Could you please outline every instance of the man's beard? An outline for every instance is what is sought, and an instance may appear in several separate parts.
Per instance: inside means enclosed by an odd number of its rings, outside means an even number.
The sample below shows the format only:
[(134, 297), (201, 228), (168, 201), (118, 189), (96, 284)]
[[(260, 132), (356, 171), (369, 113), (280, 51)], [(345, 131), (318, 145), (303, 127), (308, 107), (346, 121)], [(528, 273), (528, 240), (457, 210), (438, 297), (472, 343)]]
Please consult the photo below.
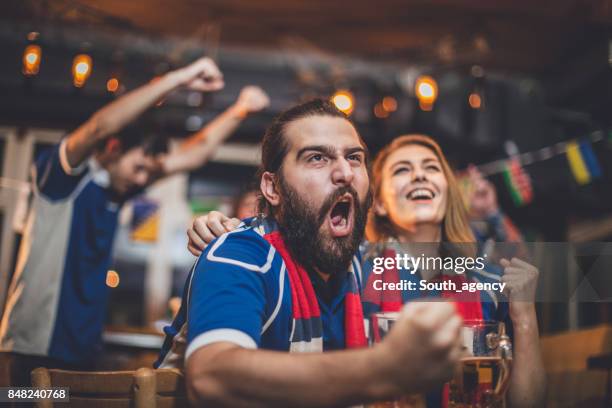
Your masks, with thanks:
[[(316, 269), (322, 273), (329, 274), (346, 271), (363, 238), (368, 210), (372, 202), (370, 190), (365, 200), (362, 204), (356, 191), (350, 186), (341, 187), (327, 197), (319, 211), (313, 208), (292, 188), (280, 179), (281, 202), (276, 217), (280, 232), (291, 254), (298, 263), (310, 272)], [(328, 213), (340, 197), (347, 193), (351, 194), (353, 199), (354, 212), (354, 223), (352, 232), (348, 235), (343, 237), (323, 236), (320, 227), (327, 221)], [(347, 217), (351, 214), (349, 210)]]

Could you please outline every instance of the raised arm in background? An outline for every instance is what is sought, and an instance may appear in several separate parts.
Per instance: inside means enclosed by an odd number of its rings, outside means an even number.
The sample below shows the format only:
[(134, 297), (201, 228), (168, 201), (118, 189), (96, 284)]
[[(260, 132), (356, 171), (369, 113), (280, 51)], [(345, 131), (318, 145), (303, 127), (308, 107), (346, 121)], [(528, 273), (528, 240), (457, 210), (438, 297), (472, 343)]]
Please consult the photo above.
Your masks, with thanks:
[(162, 159), (162, 176), (183, 171), (190, 171), (202, 166), (222, 143), (233, 133), (248, 114), (260, 111), (269, 105), (269, 99), (266, 93), (260, 88), (256, 86), (247, 86), (242, 89), (236, 102), (206, 126), (185, 140), (177, 150), (169, 154)]
[(159, 78), (128, 93), (104, 107), (95, 113), (83, 124), (68, 136), (66, 147), (66, 157), (71, 167), (77, 167), (92, 155), (99, 143), (118, 132), (128, 124), (133, 121), (147, 109), (172, 91), (181, 87), (185, 87), (198, 91), (214, 91), (222, 89), (224, 85), (222, 74), (214, 62), (209, 58), (203, 57), (187, 66), (168, 73)]

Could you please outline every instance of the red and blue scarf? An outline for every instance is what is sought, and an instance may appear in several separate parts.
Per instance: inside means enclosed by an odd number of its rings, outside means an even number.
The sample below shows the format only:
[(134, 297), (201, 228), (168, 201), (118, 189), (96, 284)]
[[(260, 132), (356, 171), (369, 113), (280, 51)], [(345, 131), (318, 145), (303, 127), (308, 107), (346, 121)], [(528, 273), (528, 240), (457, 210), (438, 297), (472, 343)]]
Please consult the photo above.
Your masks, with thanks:
[[(278, 251), (284, 262), (288, 274), (291, 291), (293, 321), (290, 339), (290, 352), (323, 352), (323, 330), (320, 309), (310, 278), (306, 270), (292, 258), (279, 231), (274, 231), (264, 235), (265, 239)], [(350, 348), (364, 347), (368, 344), (366, 340), (363, 313), (357, 279), (352, 264), (349, 273), (350, 284), (345, 296), (345, 347)]]

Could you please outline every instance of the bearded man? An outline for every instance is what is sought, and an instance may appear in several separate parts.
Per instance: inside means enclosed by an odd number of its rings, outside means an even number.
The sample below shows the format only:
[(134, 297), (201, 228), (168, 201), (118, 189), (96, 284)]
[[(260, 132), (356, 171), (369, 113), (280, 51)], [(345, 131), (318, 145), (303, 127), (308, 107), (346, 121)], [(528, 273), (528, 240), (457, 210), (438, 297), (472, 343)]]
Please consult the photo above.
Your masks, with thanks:
[(256, 218), (212, 242), (198, 259), (188, 279), (183, 297), (183, 305), (171, 327), (166, 328), (167, 338), (157, 366), (185, 368), (188, 392), (192, 403), (207, 406), (304, 406), (313, 407), (346, 406), (357, 403), (389, 399), (438, 386), (450, 377), (461, 353), (460, 330), (461, 320), (449, 303), (409, 304), (384, 340), (371, 349), (366, 348), (363, 314), (359, 297), (360, 281), (358, 246), (363, 236), (367, 211), (371, 203), (367, 162), (367, 149), (355, 128), (345, 115), (328, 102), (316, 100), (293, 107), (281, 114), (268, 129), (262, 142), (261, 197), (259, 208), (264, 216)]

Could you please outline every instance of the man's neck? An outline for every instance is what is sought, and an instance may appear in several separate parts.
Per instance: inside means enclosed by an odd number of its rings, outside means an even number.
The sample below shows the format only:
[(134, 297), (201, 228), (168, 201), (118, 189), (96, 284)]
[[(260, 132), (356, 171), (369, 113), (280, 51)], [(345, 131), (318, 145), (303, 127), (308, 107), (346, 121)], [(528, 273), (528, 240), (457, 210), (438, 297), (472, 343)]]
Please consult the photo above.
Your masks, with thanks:
[(314, 268), (314, 273), (316, 273), (323, 281), (328, 282), (330, 278), (331, 275), (328, 273), (321, 272), (318, 268)]

